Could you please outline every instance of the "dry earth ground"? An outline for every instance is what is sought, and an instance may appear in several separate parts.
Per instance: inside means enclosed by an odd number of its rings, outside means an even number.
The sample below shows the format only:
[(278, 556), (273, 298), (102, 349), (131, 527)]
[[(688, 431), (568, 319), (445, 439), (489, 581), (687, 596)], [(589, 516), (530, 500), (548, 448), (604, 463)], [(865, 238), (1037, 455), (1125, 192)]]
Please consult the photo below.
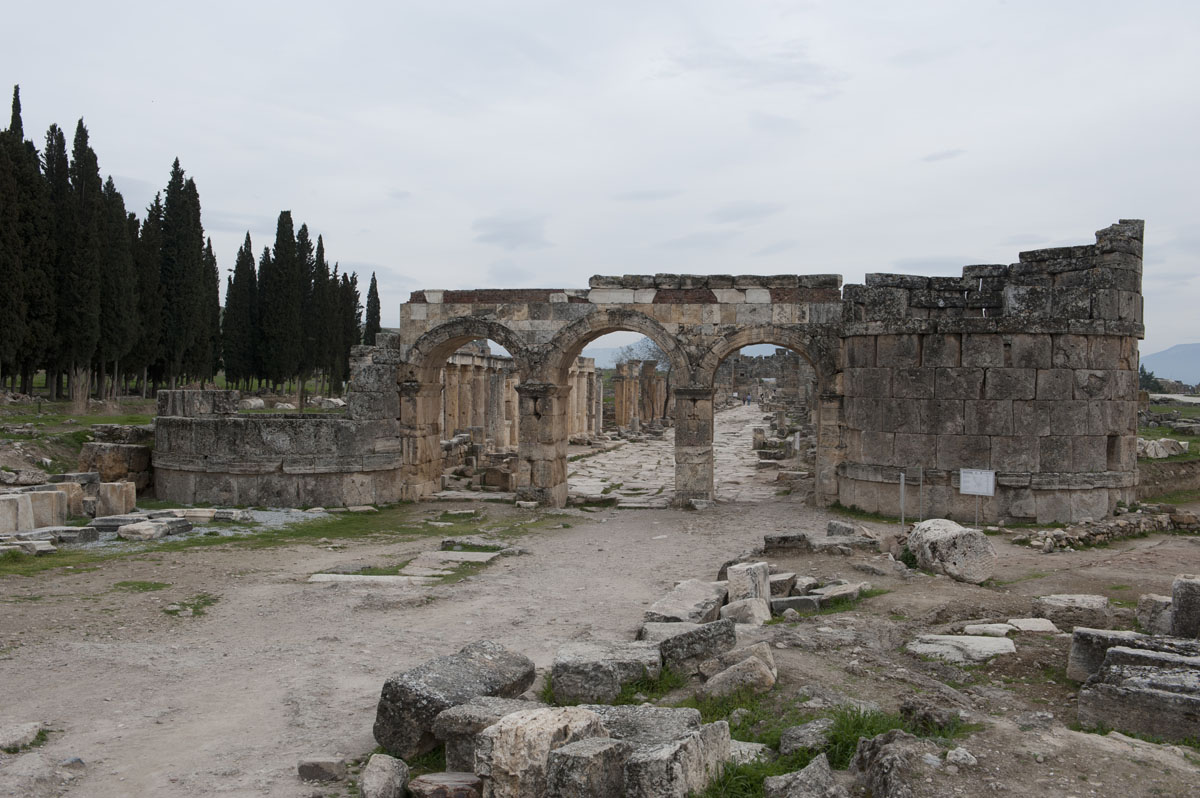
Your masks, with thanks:
[[(469, 580), (425, 590), (305, 583), (310, 574), (337, 566), (387, 564), (436, 546), (436, 538), (396, 543), (382, 538), (266, 549), (212, 547), (101, 562), (95, 567), (0, 579), (0, 722), (40, 720), (53, 730), (44, 746), (16, 755), (0, 755), (0, 795), (143, 796), (278, 796), (347, 795), (346, 787), (317, 788), (297, 781), (295, 763), (304, 754), (322, 752), (358, 757), (374, 749), (371, 728), (380, 688), (388, 675), (486, 636), (527, 654), (543, 669), (560, 643), (580, 639), (632, 639), (645, 608), (682, 578), (715, 578), (719, 565), (772, 532), (821, 527), (831, 516), (790, 496), (719, 505), (709, 512), (614, 510), (564, 512), (567, 528), (541, 530), (519, 539), (528, 556), (505, 557)], [(985, 726), (961, 743), (981, 760), (956, 775), (939, 771), (918, 786), (918, 795), (1193, 796), (1200, 790), (1200, 752), (1072, 731), (1075, 688), (1063, 681), (1068, 639), (1035, 635), (1016, 638), (1018, 655), (983, 668), (959, 669), (915, 658), (899, 648), (920, 631), (941, 631), (961, 620), (1026, 616), (1033, 595), (1096, 591), (1127, 602), (1146, 592), (1168, 593), (1174, 574), (1200, 571), (1200, 546), (1194, 537), (1158, 536), (1082, 552), (1042, 555), (993, 537), (1001, 557), (995, 584), (978, 588), (931, 576), (877, 577), (854, 569), (868, 555), (772, 558), (780, 567), (825, 578), (864, 579), (892, 592), (865, 600), (853, 611), (765, 627), (760, 636), (775, 641), (783, 692), (805, 689), (835, 701), (839, 693), (872, 701), (893, 712), (903, 696), (919, 692), (970, 710)], [(168, 616), (163, 607), (202, 594), (219, 598), (198, 617)], [(145, 592), (114, 590), (116, 583), (136, 580), (170, 583), (164, 590)], [(433, 504), (408, 507), (414, 517), (429, 517), (461, 505)], [(510, 506), (484, 504), (489, 520), (522, 515)], [(71, 756), (84, 760), (79, 770), (56, 767)]]

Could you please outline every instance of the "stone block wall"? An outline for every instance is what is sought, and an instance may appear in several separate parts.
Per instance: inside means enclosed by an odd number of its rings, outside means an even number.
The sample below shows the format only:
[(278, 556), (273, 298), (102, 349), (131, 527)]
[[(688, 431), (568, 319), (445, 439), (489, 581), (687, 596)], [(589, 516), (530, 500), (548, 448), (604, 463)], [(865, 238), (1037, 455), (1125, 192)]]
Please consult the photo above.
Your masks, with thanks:
[(982, 500), (981, 518), (1065, 522), (1106, 516), (1118, 500), (1134, 501), (1136, 479), (1137, 340), (1141, 333), (1141, 222), (1123, 222), (1097, 234), (1097, 245), (1026, 252), (1012, 266), (967, 266), (961, 279), (869, 274), (865, 286), (847, 286), (843, 343), (844, 461), (839, 470), (838, 492), (841, 503), (893, 515), (900, 513), (899, 476), (903, 470), (907, 484), (905, 515), (973, 517), (977, 499), (959, 494), (958, 469), (989, 469), (997, 472), (997, 496)]

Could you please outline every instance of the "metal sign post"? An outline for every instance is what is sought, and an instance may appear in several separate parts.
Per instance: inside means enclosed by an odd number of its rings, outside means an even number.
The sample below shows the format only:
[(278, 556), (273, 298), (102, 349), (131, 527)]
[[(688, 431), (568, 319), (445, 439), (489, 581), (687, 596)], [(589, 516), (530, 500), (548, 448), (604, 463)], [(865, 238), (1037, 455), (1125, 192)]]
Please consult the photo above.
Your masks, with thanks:
[(901, 471), (899, 478), (900, 508), (900, 524), (902, 531), (905, 524), (905, 489), (906, 485), (905, 478), (905, 472)]

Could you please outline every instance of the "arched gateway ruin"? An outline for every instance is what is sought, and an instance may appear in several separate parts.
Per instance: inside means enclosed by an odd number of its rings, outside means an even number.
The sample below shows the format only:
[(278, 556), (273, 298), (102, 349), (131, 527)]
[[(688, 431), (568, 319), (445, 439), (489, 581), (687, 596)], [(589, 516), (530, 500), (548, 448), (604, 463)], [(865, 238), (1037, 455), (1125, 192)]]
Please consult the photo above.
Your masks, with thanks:
[(155, 480), (160, 496), (174, 500), (248, 504), (335, 505), (418, 499), (438, 490), (443, 470), (447, 415), (444, 384), (447, 362), (465, 343), (490, 338), (509, 351), (515, 379), (519, 497), (558, 507), (567, 501), (567, 447), (572, 415), (595, 405), (594, 384), (580, 378), (576, 360), (587, 343), (608, 332), (631, 331), (648, 336), (667, 354), (673, 375), (677, 504), (713, 497), (713, 380), (722, 359), (751, 344), (772, 344), (798, 352), (812, 365), (818, 388), (812, 409), (817, 438), (815, 500), (898, 514), (901, 476), (924, 490), (907, 492), (908, 516), (922, 503), (926, 515), (974, 518), (976, 499), (959, 495), (958, 469), (995, 470), (997, 491), (981, 505), (981, 518), (1051, 522), (1105, 516), (1118, 501), (1135, 499), (1138, 341), (1143, 335), (1141, 286), (1143, 222), (1126, 219), (1096, 234), (1096, 244), (1023, 252), (1013, 265), (965, 266), (960, 277), (867, 274), (866, 285), (841, 285), (840, 275), (708, 276), (666, 274), (591, 278), (588, 288), (416, 291), (402, 307), (400, 331), (355, 351), (348, 417), (234, 415), (216, 399), (178, 402), (157, 420)]

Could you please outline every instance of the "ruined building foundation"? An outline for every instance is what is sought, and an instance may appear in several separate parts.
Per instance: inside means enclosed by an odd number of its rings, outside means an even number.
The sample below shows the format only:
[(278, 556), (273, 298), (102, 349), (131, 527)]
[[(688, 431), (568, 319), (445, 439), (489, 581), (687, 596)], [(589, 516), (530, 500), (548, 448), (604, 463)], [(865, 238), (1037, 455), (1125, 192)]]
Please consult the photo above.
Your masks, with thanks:
[[(809, 403), (817, 439), (814, 499), (899, 515), (901, 473), (908, 484), (906, 513), (974, 519), (976, 499), (958, 494), (959, 468), (997, 471), (996, 496), (982, 500), (980, 518), (1064, 522), (1106, 515), (1119, 500), (1133, 502), (1138, 478), (1136, 459), (1137, 341), (1144, 335), (1141, 288), (1143, 223), (1124, 220), (1097, 233), (1095, 244), (1024, 252), (1014, 264), (966, 266), (959, 277), (868, 274), (864, 285), (841, 285), (840, 275), (708, 276), (666, 274), (592, 278), (585, 289), (417, 290), (401, 308), (400, 331), (354, 351), (348, 416), (237, 416), (226, 399), (167, 400), (170, 412), (159, 416), (154, 463), (159, 494), (172, 501), (331, 506), (422, 498), (439, 489), (444, 441), (468, 420), (495, 442), (518, 448), (518, 496), (556, 507), (567, 502), (567, 440), (599, 423), (598, 387), (577, 359), (588, 342), (613, 331), (634, 331), (653, 339), (669, 361), (671, 396), (664, 403), (675, 416), (676, 501), (714, 498), (712, 434), (717, 371), (725, 359), (749, 344), (772, 344), (798, 353), (811, 368), (815, 390)], [(511, 353), (510, 372), (502, 371), (455, 354), (467, 343), (493, 339)], [(469, 414), (450, 386), (472, 384)]]

